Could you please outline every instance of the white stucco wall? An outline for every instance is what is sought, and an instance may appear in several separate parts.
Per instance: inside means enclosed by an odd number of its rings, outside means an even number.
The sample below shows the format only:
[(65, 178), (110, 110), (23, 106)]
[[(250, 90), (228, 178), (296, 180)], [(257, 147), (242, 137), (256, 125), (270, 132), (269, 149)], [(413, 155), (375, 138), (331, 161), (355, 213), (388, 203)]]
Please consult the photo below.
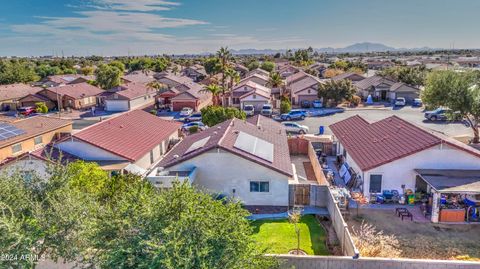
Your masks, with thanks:
[[(155, 100), (155, 93), (151, 93), (151, 94), (144, 96), (131, 100), (130, 101), (130, 110), (135, 109), (135, 108), (149, 104), (154, 104)], [(147, 99), (144, 98), (147, 97)]]
[(13, 173), (20, 172), (28, 172), (35, 173), (37, 177), (38, 176), (42, 178), (47, 178), (49, 175), (47, 171), (47, 164), (46, 162), (42, 160), (34, 159), (29, 160), (25, 159), (26, 160), (19, 160), (5, 166), (1, 169), (0, 173), (4, 173), (7, 175), (12, 175)]
[(87, 143), (80, 141), (72, 141), (68, 140), (70, 141), (65, 141), (58, 144), (55, 146), (62, 151), (75, 155), (84, 160), (88, 160), (109, 161), (107, 160), (117, 161), (126, 160), (121, 157)]
[(382, 191), (395, 189), (401, 193), (402, 191), (401, 185), (404, 184), (406, 189), (415, 189), (415, 182), (416, 174), (414, 169), (480, 169), (480, 158), (459, 149), (447, 145), (443, 145), (427, 149), (400, 159), (364, 172), (364, 194), (369, 196), (370, 180), (370, 175), (375, 174), (382, 174)]
[[(168, 170), (176, 171), (189, 170), (196, 166), (197, 174), (194, 183), (198, 188), (220, 193), (239, 199), (246, 205), (288, 206), (289, 189), (288, 184), (289, 177), (266, 167), (250, 161), (228, 152), (220, 150), (212, 150), (177, 165), (168, 168)], [(269, 181), (269, 193), (250, 192), (250, 181)], [(232, 192), (235, 188), (235, 194)]]

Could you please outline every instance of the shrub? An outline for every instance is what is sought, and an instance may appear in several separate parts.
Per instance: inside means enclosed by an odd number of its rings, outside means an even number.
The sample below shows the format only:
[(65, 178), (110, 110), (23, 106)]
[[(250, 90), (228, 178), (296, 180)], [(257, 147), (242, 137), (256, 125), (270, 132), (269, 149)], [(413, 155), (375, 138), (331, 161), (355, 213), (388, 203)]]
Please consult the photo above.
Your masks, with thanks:
[(402, 252), (398, 247), (400, 243), (399, 242), (395, 235), (386, 235), (381, 231), (377, 231), (372, 224), (368, 224), (362, 221), (361, 225), (357, 228), (353, 227), (352, 230), (352, 236), (354, 243), (360, 252), (361, 256), (372, 257), (387, 257), (392, 258), (399, 257)]
[(151, 112), (150, 113), (156, 116), (157, 114), (157, 110), (153, 109), (149, 111)]
[(283, 115), (283, 113), (288, 113), (291, 109), (291, 105), (289, 100), (287, 99), (285, 99), (281, 101), (280, 107), (280, 111)]
[(246, 114), (238, 109), (233, 107), (229, 107), (225, 108), (220, 106), (209, 106), (201, 109), (202, 117), (202, 122), (208, 126), (213, 126), (217, 124), (233, 118), (244, 119), (246, 118)]
[(355, 96), (352, 97), (350, 101), (351, 105), (354, 106), (358, 106), (361, 102), (361, 97), (355, 95)]
[(45, 114), (48, 113), (48, 108), (44, 102), (39, 102), (35, 103), (36, 108), (35, 108), (37, 113), (41, 113)]
[(197, 133), (198, 131), (198, 126), (190, 126), (188, 130), (190, 134)]

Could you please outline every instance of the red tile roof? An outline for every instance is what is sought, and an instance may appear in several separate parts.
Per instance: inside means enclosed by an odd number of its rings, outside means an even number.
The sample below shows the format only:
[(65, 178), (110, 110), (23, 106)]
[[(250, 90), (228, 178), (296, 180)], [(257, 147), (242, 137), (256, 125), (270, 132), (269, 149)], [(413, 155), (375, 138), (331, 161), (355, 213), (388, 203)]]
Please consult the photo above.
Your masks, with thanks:
[(146, 84), (140, 83), (130, 83), (120, 86), (120, 90), (115, 93), (122, 96), (130, 100), (138, 98), (148, 94), (154, 93), (156, 90), (152, 88), (149, 88)]
[(134, 110), (91, 126), (73, 135), (76, 138), (125, 158), (132, 161), (136, 161), (173, 134), (181, 127), (180, 123), (161, 119), (147, 112), (140, 110)]
[(362, 170), (366, 171), (379, 166), (432, 147), (440, 144), (443, 140), (437, 136), (398, 117), (392, 116), (377, 122), (371, 124), (357, 115), (329, 126), (336, 137), (344, 147), (349, 155)]
[(82, 83), (74, 84), (70, 84), (62, 86), (52, 87), (46, 89), (54, 93), (58, 93), (60, 95), (64, 95), (69, 96), (75, 99), (81, 99), (87, 97), (96, 96), (103, 93), (104, 92), (103, 90), (99, 88), (89, 84), (89, 83), (84, 82)]
[[(190, 159), (203, 153), (213, 149), (218, 148), (228, 151), (241, 157), (269, 168), (285, 175), (292, 176), (292, 166), (287, 143), (287, 135), (284, 128), (281, 124), (263, 116), (255, 116), (245, 121), (237, 119), (232, 119), (216, 125), (204, 131), (187, 137), (175, 146), (163, 159), (158, 166), (167, 168)], [(234, 147), (236, 141), (240, 131), (266, 141), (273, 144), (273, 163)], [(189, 153), (188, 151), (192, 144), (208, 137), (210, 137), (204, 146), (196, 150)]]
[(23, 84), (19, 83), (18, 84), (0, 85), (0, 100), (4, 100), (19, 99), (24, 97), (30, 94), (34, 94), (42, 90), (42, 88), (40, 87), (35, 87), (27, 84)]

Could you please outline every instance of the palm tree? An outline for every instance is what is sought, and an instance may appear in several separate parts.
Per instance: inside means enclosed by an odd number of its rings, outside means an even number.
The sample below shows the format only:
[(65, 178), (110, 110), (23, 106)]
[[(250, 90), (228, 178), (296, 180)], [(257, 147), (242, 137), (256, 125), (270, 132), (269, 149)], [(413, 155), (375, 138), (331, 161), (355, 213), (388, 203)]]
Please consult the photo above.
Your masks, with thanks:
[(165, 84), (157, 81), (152, 81), (148, 83), (147, 82), (146, 87), (149, 89), (153, 89), (160, 93), (162, 91), (167, 89), (169, 87)]
[(238, 83), (240, 80), (240, 76), (238, 72), (233, 69), (229, 68), (225, 71), (225, 75), (229, 80), (228, 89), (230, 92), (233, 88), (234, 84)]
[(211, 93), (212, 95), (212, 101), (213, 105), (218, 105), (219, 96), (220, 96), (224, 89), (220, 86), (216, 84), (210, 84), (206, 86), (199, 92), (207, 93)]
[(226, 83), (225, 73), (228, 66), (228, 62), (232, 56), (230, 50), (229, 52), (228, 47), (222, 47), (216, 52), (217, 56), (220, 60), (222, 77), (222, 86), (224, 90), (226, 87), (225, 81)]
[(283, 91), (284, 82), (282, 77), (281, 76), (278, 72), (271, 72), (269, 78), (267, 85), (272, 88), (280, 88), (281, 95), (282, 94), (284, 94)]

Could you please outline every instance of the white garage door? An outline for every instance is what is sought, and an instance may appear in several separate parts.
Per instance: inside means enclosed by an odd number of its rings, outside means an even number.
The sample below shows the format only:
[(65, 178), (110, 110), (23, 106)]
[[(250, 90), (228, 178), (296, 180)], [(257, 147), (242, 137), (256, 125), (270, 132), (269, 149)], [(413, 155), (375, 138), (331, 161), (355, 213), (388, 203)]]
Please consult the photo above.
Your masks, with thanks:
[(126, 100), (105, 100), (105, 110), (108, 111), (127, 111), (129, 110), (128, 101)]

